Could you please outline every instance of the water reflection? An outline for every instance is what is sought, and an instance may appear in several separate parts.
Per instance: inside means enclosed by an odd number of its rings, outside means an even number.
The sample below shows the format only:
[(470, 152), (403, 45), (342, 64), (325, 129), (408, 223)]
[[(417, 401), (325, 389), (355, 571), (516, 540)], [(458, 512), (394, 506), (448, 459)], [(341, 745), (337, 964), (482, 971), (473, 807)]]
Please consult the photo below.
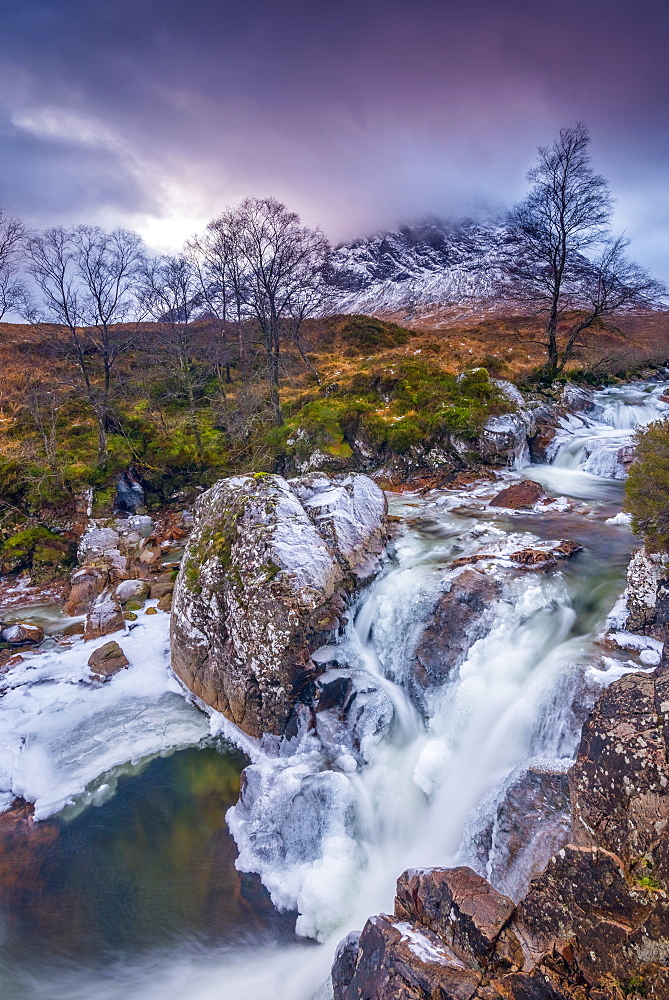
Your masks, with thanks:
[(3, 1000), (18, 1000), (33, 995), (30, 983), (49, 981), (48, 968), (113, 962), (120, 952), (129, 957), (178, 940), (181, 947), (187, 940), (207, 945), (294, 941), (294, 915), (277, 915), (258, 879), (238, 873), (234, 867), (237, 850), (225, 823), (225, 812), (238, 799), (240, 774), (247, 760), (238, 752), (226, 747), (220, 752), (213, 748), (187, 750), (151, 762), (137, 778), (120, 780), (117, 794), (100, 808), (89, 808), (69, 822), (60, 817), (30, 826), (22, 819), (4, 828), (0, 843), (0, 924), (2, 939), (0, 978)]

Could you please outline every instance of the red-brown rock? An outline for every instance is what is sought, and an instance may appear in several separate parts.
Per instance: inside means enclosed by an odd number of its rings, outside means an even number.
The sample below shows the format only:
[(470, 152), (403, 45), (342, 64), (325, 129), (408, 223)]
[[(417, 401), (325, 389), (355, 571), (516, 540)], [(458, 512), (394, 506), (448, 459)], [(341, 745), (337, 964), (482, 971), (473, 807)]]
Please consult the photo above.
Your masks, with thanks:
[(424, 871), (407, 871), (398, 879), (395, 906), (395, 915), (404, 920), (415, 921), (429, 928), (457, 954), (460, 959), (476, 969), (484, 966), (496, 942), (500, 932), (513, 912), (515, 906), (509, 898), (498, 893), (486, 880), (466, 866), (450, 869), (435, 868)]
[(467, 569), (453, 579), (449, 588), (440, 596), (416, 645), (410, 678), (410, 691), (420, 705), (426, 689), (443, 684), (453, 669), (461, 664), (472, 644), (486, 634), (488, 626), (488, 614), (491, 606), (501, 595), (500, 583), (494, 578), (476, 570)]
[(109, 641), (95, 650), (89, 658), (88, 662), (92, 675), (100, 679), (106, 680), (119, 671), (129, 666), (129, 662), (122, 649), (116, 641)]
[(528, 479), (514, 484), (498, 493), (490, 502), (488, 506), (493, 506), (512, 509), (521, 509), (528, 508), (547, 495), (538, 483)]
[(576, 762), (569, 774), (573, 815), (573, 836), (576, 843), (587, 846), (597, 844), (614, 852), (632, 869), (650, 866), (651, 873), (669, 888), (669, 766), (668, 761), (669, 673), (662, 664), (653, 674), (626, 674), (604, 691), (585, 725)]
[(86, 616), (84, 639), (89, 641), (125, 628), (123, 614), (120, 606), (112, 598), (95, 603)]

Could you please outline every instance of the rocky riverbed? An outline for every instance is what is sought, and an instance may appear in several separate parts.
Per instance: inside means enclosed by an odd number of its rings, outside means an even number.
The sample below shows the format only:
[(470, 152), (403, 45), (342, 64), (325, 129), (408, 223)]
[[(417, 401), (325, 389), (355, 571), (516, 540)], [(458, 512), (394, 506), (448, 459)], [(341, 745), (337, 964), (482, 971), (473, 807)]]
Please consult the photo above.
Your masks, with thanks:
[[(172, 617), (172, 662), (191, 695), (170, 671), (168, 627), (173, 568), (193, 521), (179, 521), (180, 538), (140, 519), (89, 525), (82, 539), (68, 607), (73, 634), (9, 652), (2, 677), (3, 753), (0, 777), (7, 807), (20, 796), (35, 807), (14, 805), (13, 844), (25, 816), (47, 835), (46, 817), (91, 816), (91, 803), (104, 810), (152, 757), (216, 742), (222, 732), (248, 754), (240, 799), (227, 813), (241, 877), (261, 882), (276, 908), (297, 924), (298, 939), (255, 939), (252, 956), (238, 943), (222, 957), (214, 948), (202, 963), (185, 940), (160, 965), (135, 952), (120, 971), (64, 970), (47, 959), (32, 986), (23, 982), (17, 998), (45, 996), (42, 984), (71, 996), (238, 997), (242, 995), (303, 1000), (329, 993), (329, 968), (337, 942), (351, 930), (334, 968), (336, 998), (573, 997), (663, 996), (665, 739), (663, 725), (664, 566), (642, 552), (631, 563), (627, 596), (619, 600), (634, 540), (619, 510), (632, 427), (665, 412), (660, 389), (649, 384), (586, 397), (497, 432), (496, 443), (516, 465), (438, 490), (390, 495), (390, 521), (382, 494), (367, 477), (241, 478), (201, 501), (176, 589)], [(244, 693), (258, 680), (259, 698), (230, 699), (230, 676)], [(379, 561), (387, 530), (391, 535), (386, 561)], [(323, 943), (308, 949), (298, 943), (309, 937)], [(530, 452), (545, 463), (523, 466)], [(276, 647), (274, 623), (283, 623)]]

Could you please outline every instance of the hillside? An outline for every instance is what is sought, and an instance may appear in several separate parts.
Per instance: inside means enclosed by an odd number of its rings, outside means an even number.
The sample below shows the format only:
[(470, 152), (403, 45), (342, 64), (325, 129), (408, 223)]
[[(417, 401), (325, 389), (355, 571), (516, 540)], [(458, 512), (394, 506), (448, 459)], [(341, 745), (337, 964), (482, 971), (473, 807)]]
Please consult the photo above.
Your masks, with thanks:
[(433, 316), (448, 308), (456, 314), (493, 306), (501, 252), (506, 238), (505, 226), (498, 222), (482, 222), (467, 219), (454, 223), (433, 221), (355, 240), (336, 248), (333, 259), (334, 308), (345, 313), (397, 314), (407, 321)]
[[(158, 508), (179, 490), (190, 491), (238, 471), (294, 471), (310, 448), (325, 449), (332, 467), (345, 468), (350, 464), (350, 442), (360, 431), (386, 459), (409, 454), (416, 441), (426, 442), (449, 430), (472, 436), (489, 415), (500, 412), (500, 397), (486, 385), (456, 381), (456, 376), (483, 366), (491, 376), (530, 386), (545, 358), (536, 342), (536, 324), (528, 318), (483, 315), (437, 325), (428, 320), (409, 327), (369, 317), (339, 315), (306, 324), (305, 349), (318, 381), (290, 342), (282, 353), (281, 387), (284, 427), (274, 427), (269, 405), (264, 354), (250, 336), (247, 356), (241, 365), (215, 324), (198, 323), (191, 350), (197, 388), (195, 410), (200, 440), (199, 455), (190, 412), (165, 356), (164, 333), (159, 324), (144, 324), (133, 332), (133, 344), (119, 356), (112, 387), (108, 425), (109, 460), (106, 468), (98, 469), (96, 421), (83, 395), (76, 368), (58, 352), (46, 331), (24, 325), (0, 324), (0, 471), (3, 481), (1, 523), (10, 526), (93, 486), (99, 510), (112, 503), (115, 474), (135, 464), (145, 485), (149, 504)], [(632, 317), (590, 332), (589, 346), (570, 367), (570, 375), (594, 385), (612, 376), (628, 377), (644, 367), (664, 364), (669, 358), (669, 312)]]

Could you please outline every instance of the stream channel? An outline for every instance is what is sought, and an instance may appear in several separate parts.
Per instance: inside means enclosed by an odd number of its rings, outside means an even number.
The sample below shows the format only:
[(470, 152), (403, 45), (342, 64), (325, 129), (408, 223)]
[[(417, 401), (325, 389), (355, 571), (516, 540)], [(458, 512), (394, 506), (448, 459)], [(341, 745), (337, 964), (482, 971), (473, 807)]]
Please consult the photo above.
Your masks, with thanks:
[[(637, 544), (621, 511), (624, 471), (619, 458), (636, 427), (667, 415), (663, 384), (636, 384), (598, 392), (593, 413), (571, 416), (552, 444), (551, 463), (505, 471), (497, 483), (480, 481), (465, 489), (389, 496), (396, 529), (385, 570), (360, 600), (334, 657), (354, 670), (359, 695), (356, 748), (335, 735), (327, 751), (310, 735), (281, 748), (237, 738), (220, 715), (209, 719), (186, 699), (169, 670), (168, 615), (144, 615), (121, 641), (132, 666), (101, 687), (84, 683), (92, 643), (52, 644), (0, 677), (0, 809), (20, 795), (35, 803), (36, 825), (0, 843), (0, 996), (5, 1000), (306, 1000), (329, 997), (328, 975), (336, 944), (373, 913), (391, 910), (396, 877), (406, 868), (468, 863), (514, 897), (523, 892), (532, 862), (532, 830), (512, 861), (497, 816), (506, 788), (530, 767), (559, 774), (575, 755), (584, 718), (601, 687), (630, 669), (648, 669), (635, 652), (612, 652), (595, 642), (624, 587), (627, 562)], [(416, 644), (438, 598), (458, 572), (452, 560), (482, 553), (492, 558), (476, 564), (496, 583), (480, 635), (441, 685), (417, 691), (412, 669)], [(574, 539), (584, 550), (548, 571), (519, 569), (507, 557), (513, 551), (564, 539)], [(522, 478), (536, 479), (551, 498), (522, 513), (487, 506), (497, 490)], [(15, 617), (48, 619), (49, 610), (11, 609)], [(241, 771), (250, 761), (247, 794), (237, 806)]]

